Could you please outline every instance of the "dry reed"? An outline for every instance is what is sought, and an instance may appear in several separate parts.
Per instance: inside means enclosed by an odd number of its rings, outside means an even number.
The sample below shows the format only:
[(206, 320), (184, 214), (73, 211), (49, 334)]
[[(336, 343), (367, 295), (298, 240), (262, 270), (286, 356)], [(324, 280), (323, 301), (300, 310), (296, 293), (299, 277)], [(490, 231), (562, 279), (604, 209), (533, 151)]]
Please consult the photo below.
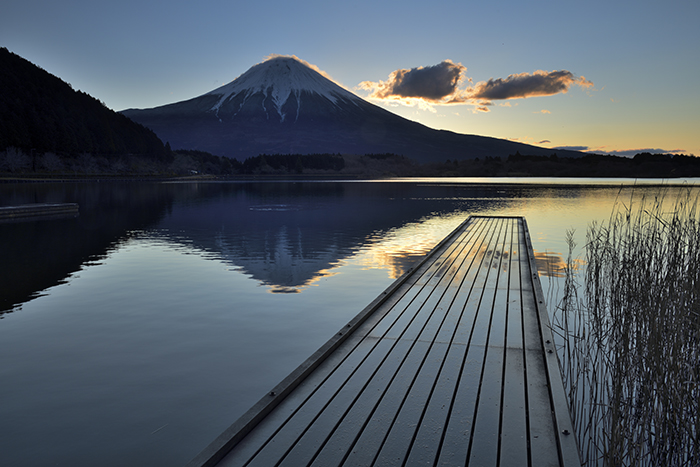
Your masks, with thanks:
[(700, 466), (700, 225), (698, 200), (689, 189), (682, 189), (675, 200), (667, 200), (666, 193), (660, 192), (654, 199), (644, 198), (638, 202), (618, 203), (607, 223), (590, 225), (587, 235), (583, 284), (575, 268), (573, 232), (567, 235), (570, 249), (563, 298), (554, 316), (554, 326), (561, 338), (560, 361), (583, 464), (592, 466)]

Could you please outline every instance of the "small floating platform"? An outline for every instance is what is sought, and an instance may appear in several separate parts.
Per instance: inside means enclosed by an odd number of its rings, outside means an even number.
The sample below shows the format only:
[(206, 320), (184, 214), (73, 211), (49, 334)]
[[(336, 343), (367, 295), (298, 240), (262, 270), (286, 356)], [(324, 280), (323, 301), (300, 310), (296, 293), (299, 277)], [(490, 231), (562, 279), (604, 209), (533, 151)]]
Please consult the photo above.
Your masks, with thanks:
[(400, 278), (314, 354), (190, 462), (190, 466), (436, 466), (581, 466), (526, 221), (520, 217), (470, 217), (407, 274)]
[(79, 213), (79, 207), (77, 203), (71, 203), (49, 204), (40, 203), (38, 204), (33, 204), (16, 206), (0, 207), (0, 222), (12, 222), (45, 219), (76, 217)]

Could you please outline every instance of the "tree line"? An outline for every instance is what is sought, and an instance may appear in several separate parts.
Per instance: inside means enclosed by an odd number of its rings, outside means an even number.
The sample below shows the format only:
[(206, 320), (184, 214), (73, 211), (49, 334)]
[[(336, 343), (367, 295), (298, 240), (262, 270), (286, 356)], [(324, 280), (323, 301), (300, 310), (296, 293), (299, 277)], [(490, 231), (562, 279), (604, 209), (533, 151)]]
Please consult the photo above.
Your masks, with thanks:
[(238, 175), (281, 175), (310, 173), (339, 172), (345, 167), (345, 158), (339, 154), (263, 154), (248, 158), (242, 162), (235, 159), (214, 155), (205, 151), (193, 150), (171, 150), (166, 143), (167, 157), (160, 159), (149, 159), (132, 155), (123, 155), (112, 157), (85, 152), (74, 155), (59, 155), (53, 152), (40, 153), (36, 151), (27, 152), (17, 147), (10, 147), (0, 152), (0, 171), (16, 175), (38, 175), (55, 176), (100, 175), (114, 176), (145, 175), (168, 176), (207, 175), (224, 177)]
[(455, 161), (448, 160), (443, 163), (425, 165), (420, 169), (424, 176), (496, 177), (589, 177), (658, 178), (700, 177), (700, 158), (692, 155), (676, 154), (656, 154), (641, 152), (632, 157), (627, 157), (611, 155), (589, 154), (577, 158), (559, 157), (554, 152), (550, 156), (524, 155), (517, 152), (505, 158), (497, 157), (488, 157), (480, 159)]
[(300, 174), (306, 171), (341, 171), (345, 166), (345, 160), (341, 154), (262, 154), (257, 156), (248, 158), (240, 165), (239, 173), (246, 174), (254, 174), (293, 173)]

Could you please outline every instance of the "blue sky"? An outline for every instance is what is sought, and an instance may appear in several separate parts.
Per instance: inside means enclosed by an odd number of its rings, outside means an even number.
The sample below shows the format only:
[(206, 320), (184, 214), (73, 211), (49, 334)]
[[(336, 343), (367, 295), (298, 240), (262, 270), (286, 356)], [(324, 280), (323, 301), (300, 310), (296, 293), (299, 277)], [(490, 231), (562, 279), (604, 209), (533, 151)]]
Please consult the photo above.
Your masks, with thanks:
[[(649, 150), (700, 154), (700, 4), (697, 0), (631, 1), (453, 1), (351, 2), (262, 0), (257, 2), (123, 0), (119, 2), (94, 0), (4, 0), (0, 12), (0, 44), (102, 101), (115, 110), (153, 107), (196, 97), (230, 81), (271, 54), (294, 55), (320, 68), (346, 88), (396, 113), (435, 128), (510, 139), (552, 148), (565, 146), (619, 154)], [(459, 67), (458, 91), (466, 93), (489, 80), (506, 80), (512, 75), (565, 71), (588, 85), (573, 84), (554, 94), (453, 104), (418, 99), (370, 99), (371, 90), (359, 83), (388, 83), (394, 71), (433, 67), (447, 60)]]

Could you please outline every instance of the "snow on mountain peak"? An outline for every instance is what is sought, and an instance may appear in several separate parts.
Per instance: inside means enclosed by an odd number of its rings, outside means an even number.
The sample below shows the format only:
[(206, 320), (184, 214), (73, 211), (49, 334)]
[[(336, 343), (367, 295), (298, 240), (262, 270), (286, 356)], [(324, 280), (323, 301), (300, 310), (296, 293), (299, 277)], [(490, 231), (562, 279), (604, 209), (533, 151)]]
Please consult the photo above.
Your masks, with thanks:
[(293, 56), (272, 55), (264, 61), (252, 67), (233, 81), (204, 95), (220, 95), (221, 97), (211, 110), (218, 113), (219, 108), (229, 99), (243, 92), (246, 98), (258, 92), (270, 97), (283, 122), (286, 116), (281, 109), (285, 102), (293, 95), (299, 101), (302, 92), (314, 93), (323, 96), (335, 104), (339, 98), (354, 102), (359, 98), (322, 75), (319, 71), (314, 70), (311, 65)]

